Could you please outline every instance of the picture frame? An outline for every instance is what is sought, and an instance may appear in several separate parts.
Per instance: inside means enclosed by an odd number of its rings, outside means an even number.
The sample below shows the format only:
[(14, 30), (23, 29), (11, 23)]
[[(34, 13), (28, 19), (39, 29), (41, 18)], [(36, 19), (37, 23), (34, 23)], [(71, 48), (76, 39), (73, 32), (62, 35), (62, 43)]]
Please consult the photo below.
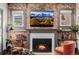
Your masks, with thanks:
[(24, 27), (24, 14), (23, 10), (12, 10), (12, 14), (13, 26), (16, 27)]
[(72, 10), (66, 10), (62, 9), (61, 11), (60, 9), (60, 13), (59, 17), (60, 21), (59, 25), (62, 26), (71, 26), (72, 21), (71, 23), (72, 15)]
[(52, 10), (31, 10), (30, 13), (30, 26), (33, 27), (54, 27), (54, 11)]

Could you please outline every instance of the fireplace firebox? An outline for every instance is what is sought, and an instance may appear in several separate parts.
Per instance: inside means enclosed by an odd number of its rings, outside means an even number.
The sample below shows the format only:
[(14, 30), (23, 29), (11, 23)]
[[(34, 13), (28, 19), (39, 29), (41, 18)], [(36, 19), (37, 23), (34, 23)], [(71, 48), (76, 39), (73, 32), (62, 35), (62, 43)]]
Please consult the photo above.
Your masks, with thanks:
[(42, 55), (46, 55), (45, 54), (47, 55), (50, 54), (54, 54), (54, 41), (55, 37), (54, 39), (55, 36), (54, 35), (56, 34), (52, 33), (30, 33), (30, 52), (31, 50), (33, 54), (35, 54), (40, 55), (38, 54)]
[(50, 38), (33, 38), (32, 43), (32, 48), (34, 52), (43, 52), (41, 53), (45, 52), (43, 53), (48, 52), (52, 52), (52, 39)]

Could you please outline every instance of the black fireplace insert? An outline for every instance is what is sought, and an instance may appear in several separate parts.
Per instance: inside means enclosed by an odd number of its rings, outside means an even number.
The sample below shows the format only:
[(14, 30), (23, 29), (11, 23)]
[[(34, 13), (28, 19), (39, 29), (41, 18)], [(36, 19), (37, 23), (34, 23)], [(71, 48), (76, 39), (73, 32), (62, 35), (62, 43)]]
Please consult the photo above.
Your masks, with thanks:
[(33, 38), (32, 43), (32, 51), (35, 52), (52, 52), (52, 38)]

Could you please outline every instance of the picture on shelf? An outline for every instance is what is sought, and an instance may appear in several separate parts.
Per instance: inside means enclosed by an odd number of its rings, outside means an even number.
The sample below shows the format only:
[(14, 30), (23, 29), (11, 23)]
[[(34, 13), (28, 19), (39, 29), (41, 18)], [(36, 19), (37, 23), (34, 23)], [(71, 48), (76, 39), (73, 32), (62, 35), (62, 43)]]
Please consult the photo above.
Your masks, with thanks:
[(31, 18), (30, 22), (30, 26), (33, 27), (53, 27), (54, 25), (54, 11), (52, 10), (31, 10), (30, 15), (30, 20)]

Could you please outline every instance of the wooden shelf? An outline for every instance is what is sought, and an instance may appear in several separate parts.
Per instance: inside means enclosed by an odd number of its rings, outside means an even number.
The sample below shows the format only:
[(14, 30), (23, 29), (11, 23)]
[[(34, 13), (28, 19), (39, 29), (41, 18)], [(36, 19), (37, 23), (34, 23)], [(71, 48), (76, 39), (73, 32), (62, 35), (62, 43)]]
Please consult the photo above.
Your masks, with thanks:
[(76, 41), (78, 39), (58, 39), (58, 41), (68, 41), (66, 40), (72, 41)]
[(58, 32), (58, 45), (60, 45), (60, 42), (67, 41), (77, 41), (76, 36), (76, 32), (68, 31), (60, 31), (62, 32)]

